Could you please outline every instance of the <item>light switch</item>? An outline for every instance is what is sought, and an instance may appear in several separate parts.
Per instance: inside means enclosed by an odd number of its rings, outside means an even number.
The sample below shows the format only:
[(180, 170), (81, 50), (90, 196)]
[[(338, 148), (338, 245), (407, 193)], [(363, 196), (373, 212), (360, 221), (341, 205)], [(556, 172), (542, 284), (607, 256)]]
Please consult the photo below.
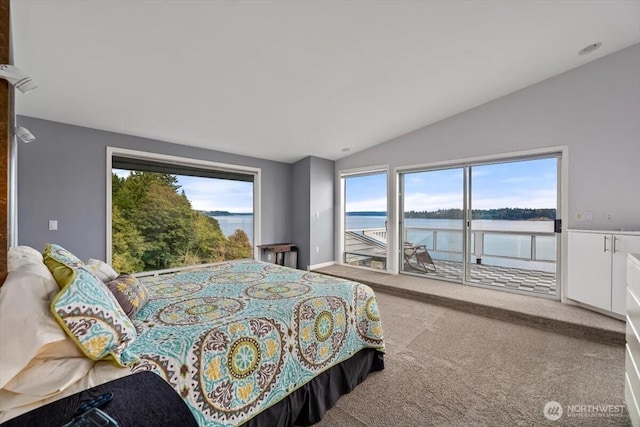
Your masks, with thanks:
[(49, 230), (58, 230), (58, 221), (56, 220), (49, 220)]

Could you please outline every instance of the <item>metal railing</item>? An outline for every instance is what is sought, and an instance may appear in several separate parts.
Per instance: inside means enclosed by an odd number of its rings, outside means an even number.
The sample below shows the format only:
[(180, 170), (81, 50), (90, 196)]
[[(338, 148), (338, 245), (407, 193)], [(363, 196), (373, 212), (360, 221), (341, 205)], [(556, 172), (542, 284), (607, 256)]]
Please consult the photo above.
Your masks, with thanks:
[[(515, 259), (525, 261), (554, 262), (556, 257), (554, 232), (537, 232), (494, 230), (471, 230), (471, 252), (478, 260), (485, 256), (497, 258)], [(462, 253), (462, 230), (419, 227), (405, 227), (403, 239), (410, 242), (424, 244), (428, 250), (435, 252)], [(421, 237), (418, 242), (412, 235)]]
[(362, 230), (363, 234), (364, 235), (385, 243), (387, 242), (387, 230), (383, 228), (378, 228), (380, 229), (366, 229)]
[[(556, 262), (555, 232), (536, 232), (493, 230), (471, 230), (471, 244), (472, 254), (479, 264), (483, 256), (525, 261)], [(423, 245), (437, 258), (437, 253), (456, 254), (462, 254), (462, 230), (426, 227), (404, 227), (403, 241)], [(387, 243), (387, 230), (383, 228), (358, 229), (363, 235), (374, 239), (382, 243)]]

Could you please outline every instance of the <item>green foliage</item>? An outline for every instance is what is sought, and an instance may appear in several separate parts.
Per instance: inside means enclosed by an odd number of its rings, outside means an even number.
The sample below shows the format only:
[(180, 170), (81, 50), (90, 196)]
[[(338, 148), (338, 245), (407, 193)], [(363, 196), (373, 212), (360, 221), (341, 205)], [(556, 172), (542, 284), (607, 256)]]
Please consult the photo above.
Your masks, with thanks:
[(124, 219), (118, 206), (112, 205), (112, 263), (113, 267), (116, 271), (129, 272), (137, 272), (145, 268), (141, 258), (144, 251), (145, 245), (144, 239), (135, 226)]
[(245, 233), (240, 229), (227, 239), (221, 231), (218, 221), (192, 209), (190, 201), (177, 183), (177, 179), (174, 175), (146, 172), (133, 172), (128, 178), (120, 178), (113, 173), (112, 180), (112, 231), (113, 265), (116, 270), (132, 272), (153, 270), (251, 257), (252, 247)]
[(246, 258), (251, 256), (251, 248), (248, 237), (244, 231), (240, 229), (236, 229), (234, 233), (228, 238), (228, 242), (225, 256), (229, 259), (233, 259)]

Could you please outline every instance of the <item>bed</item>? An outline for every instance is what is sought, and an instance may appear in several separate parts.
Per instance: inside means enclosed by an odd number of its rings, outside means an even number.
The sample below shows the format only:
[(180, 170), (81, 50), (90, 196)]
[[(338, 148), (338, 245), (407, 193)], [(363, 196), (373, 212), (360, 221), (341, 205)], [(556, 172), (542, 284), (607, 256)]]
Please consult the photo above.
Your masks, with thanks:
[[(0, 331), (3, 341), (0, 356), (0, 422), (46, 403), (115, 378), (142, 371), (152, 371), (168, 382), (184, 400), (201, 426), (249, 425), (307, 425), (317, 422), (342, 394), (349, 392), (371, 372), (383, 369), (384, 347), (382, 325), (374, 293), (367, 285), (251, 260), (231, 261), (167, 274), (137, 278), (146, 300), (131, 319), (105, 316), (92, 306), (96, 288), (105, 291), (99, 281), (76, 260), (69, 267), (72, 283), (87, 279), (93, 286), (91, 295), (82, 295), (88, 288), (84, 281), (81, 293), (67, 299), (51, 276), (51, 271), (30, 251), (24, 249), (10, 258), (10, 274), (0, 294)], [(119, 331), (119, 339), (105, 352), (89, 346), (90, 338), (73, 336), (88, 325), (81, 311), (87, 309), (92, 317), (100, 317), (108, 328)], [(32, 322), (19, 335), (36, 335), (35, 343), (26, 344), (13, 337), (5, 338), (21, 315), (13, 308), (17, 300), (32, 299), (36, 301), (21, 305), (33, 312), (52, 306), (51, 313), (33, 316)], [(46, 371), (51, 379), (40, 385), (39, 380)], [(35, 295), (24, 296), (25, 288)]]

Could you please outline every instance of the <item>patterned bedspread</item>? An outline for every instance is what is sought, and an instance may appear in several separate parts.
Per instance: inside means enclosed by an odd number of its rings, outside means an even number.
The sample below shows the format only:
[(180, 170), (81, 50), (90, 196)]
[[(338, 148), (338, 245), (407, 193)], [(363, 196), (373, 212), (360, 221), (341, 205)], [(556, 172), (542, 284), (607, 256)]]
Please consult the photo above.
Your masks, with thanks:
[(224, 262), (211, 267), (140, 279), (149, 288), (150, 300), (133, 319), (139, 336), (130, 349), (140, 355), (140, 361), (130, 367), (132, 371), (151, 370), (164, 377), (184, 398), (200, 425), (215, 426), (241, 424), (277, 402), (327, 369), (349, 358), (363, 348), (369, 347), (384, 351), (383, 334), (377, 303), (373, 291), (366, 285), (331, 277), (249, 260)]

